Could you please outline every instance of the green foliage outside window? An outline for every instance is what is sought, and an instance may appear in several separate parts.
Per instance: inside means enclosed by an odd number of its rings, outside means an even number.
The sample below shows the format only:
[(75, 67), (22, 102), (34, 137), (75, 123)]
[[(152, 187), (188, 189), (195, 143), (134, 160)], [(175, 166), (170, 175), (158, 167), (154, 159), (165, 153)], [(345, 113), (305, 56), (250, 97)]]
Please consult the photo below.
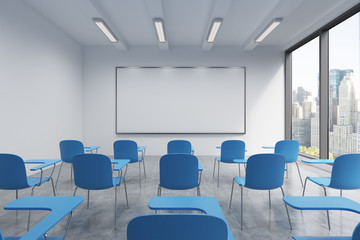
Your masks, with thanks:
[[(307, 146), (300, 146), (299, 148), (299, 152), (302, 153), (306, 154), (307, 155), (315, 156), (315, 157), (319, 158), (319, 148), (315, 146), (305, 147)], [(334, 158), (333, 154), (329, 152), (329, 159), (334, 159)]]

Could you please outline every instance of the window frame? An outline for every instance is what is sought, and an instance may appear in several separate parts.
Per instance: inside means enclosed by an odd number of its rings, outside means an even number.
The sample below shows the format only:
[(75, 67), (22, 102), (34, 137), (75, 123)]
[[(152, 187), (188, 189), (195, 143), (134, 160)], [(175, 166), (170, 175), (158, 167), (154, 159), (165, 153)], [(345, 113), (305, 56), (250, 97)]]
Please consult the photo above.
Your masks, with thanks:
[[(328, 159), (329, 155), (329, 30), (356, 14), (360, 13), (360, 3), (359, 3), (330, 22), (303, 39), (286, 50), (285, 51), (285, 125), (285, 139), (292, 139), (292, 52), (319, 36), (319, 73), (320, 77), (319, 92), (319, 102), (320, 100), (319, 109), (320, 113), (319, 120), (319, 159)], [(310, 158), (315, 158), (315, 157), (300, 153), (299, 155)]]

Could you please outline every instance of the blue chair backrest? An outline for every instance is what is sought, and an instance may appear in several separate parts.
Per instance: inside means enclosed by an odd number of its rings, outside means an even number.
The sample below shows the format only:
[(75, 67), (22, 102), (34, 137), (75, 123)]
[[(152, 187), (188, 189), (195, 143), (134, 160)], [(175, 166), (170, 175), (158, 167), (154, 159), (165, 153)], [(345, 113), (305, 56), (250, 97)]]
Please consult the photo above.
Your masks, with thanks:
[(143, 215), (133, 218), (129, 223), (127, 229), (127, 239), (130, 240), (171, 240), (199, 240), (203, 239), (210, 240), (227, 240), (228, 234), (227, 226), (224, 220), (214, 216), (203, 214), (150, 214), (148, 215)]
[(221, 161), (224, 162), (232, 163), (233, 161), (233, 159), (244, 159), (245, 157), (245, 142), (241, 140), (226, 140), (228, 141), (224, 141), (221, 145)]
[(176, 190), (189, 189), (199, 186), (198, 177), (198, 160), (196, 156), (188, 154), (169, 154), (161, 157), (160, 162), (160, 181), (159, 185), (164, 188)]
[(274, 153), (283, 155), (285, 158), (285, 163), (290, 163), (294, 162), (298, 159), (299, 147), (299, 142), (295, 140), (281, 140), (276, 143)]
[(336, 158), (333, 165), (331, 179), (329, 187), (337, 189), (360, 189), (360, 154), (345, 154)]
[(73, 160), (74, 179), (75, 185), (81, 188), (85, 189), (94, 190), (105, 189), (113, 187), (112, 168), (110, 159), (107, 156), (99, 154), (83, 154), (79, 155), (76, 155)]
[(114, 158), (117, 159), (129, 159), (130, 161), (130, 163), (137, 162), (138, 162), (138, 147), (136, 142), (131, 140), (117, 140), (119, 141), (115, 141), (113, 145), (114, 153)]
[(285, 159), (283, 155), (277, 154), (257, 154), (250, 157), (247, 162), (246, 172), (245, 187), (253, 189), (262, 190), (274, 189), (283, 186), (284, 177)]
[(352, 240), (359, 240), (360, 238), (360, 222), (355, 228), (352, 235)]
[(81, 154), (84, 154), (84, 147), (82, 142), (75, 140), (64, 140), (59, 143), (60, 148), (60, 152), (62, 161), (69, 163), (72, 163), (73, 161), (74, 156)]
[(16, 155), (10, 154), (0, 154), (0, 189), (12, 190), (19, 189), (28, 188), (29, 186), (27, 179), (26, 171), (24, 162), (22, 158)]
[(167, 145), (167, 154), (180, 153), (191, 154), (191, 144), (189, 141), (185, 140), (171, 140), (173, 141), (169, 141)]
[(359, 240), (360, 238), (360, 223), (357, 224), (355, 228), (351, 238), (353, 240)]

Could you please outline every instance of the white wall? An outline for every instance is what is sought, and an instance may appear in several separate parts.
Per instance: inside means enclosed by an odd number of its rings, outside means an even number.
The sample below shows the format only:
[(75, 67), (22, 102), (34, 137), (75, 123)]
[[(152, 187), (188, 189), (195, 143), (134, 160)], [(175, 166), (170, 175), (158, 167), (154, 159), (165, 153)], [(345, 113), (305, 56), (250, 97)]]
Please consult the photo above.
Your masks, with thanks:
[(16, 0), (1, 0), (0, 5), (0, 137), (0, 152), (14, 153), (26, 159), (33, 158), (59, 158), (59, 140), (69, 138), (82, 140), (82, 53), (82, 47), (45, 19), (22, 1)]
[[(276, 141), (284, 138), (284, 51), (272, 48), (257, 48), (253, 51), (247, 52), (231, 48), (221, 49), (214, 48), (210, 51), (204, 51), (188, 48), (173, 48), (168, 51), (161, 52), (156, 49), (143, 48), (131, 49), (127, 51), (119, 51), (114, 48), (106, 47), (89, 47), (84, 49), (84, 143), (90, 145), (101, 145), (101, 153), (111, 155), (113, 154), (112, 145), (116, 139), (133, 139), (140, 145), (148, 145), (147, 154), (152, 155), (165, 155), (167, 142), (172, 139), (187, 139), (191, 141), (195, 149), (195, 153), (199, 155), (215, 155), (219, 153), (215, 147), (227, 139), (240, 139), (245, 140), (249, 155), (262, 151), (261, 145), (274, 145)], [(116, 135), (115, 130), (115, 66), (246, 66), (246, 79), (247, 89), (246, 134), (242, 135), (224, 134), (148, 134)], [(140, 107), (133, 111), (142, 111)], [(146, 121), (146, 115), (142, 120)], [(133, 98), (137, 97), (135, 92)], [(219, 118), (224, 116), (213, 116)]]

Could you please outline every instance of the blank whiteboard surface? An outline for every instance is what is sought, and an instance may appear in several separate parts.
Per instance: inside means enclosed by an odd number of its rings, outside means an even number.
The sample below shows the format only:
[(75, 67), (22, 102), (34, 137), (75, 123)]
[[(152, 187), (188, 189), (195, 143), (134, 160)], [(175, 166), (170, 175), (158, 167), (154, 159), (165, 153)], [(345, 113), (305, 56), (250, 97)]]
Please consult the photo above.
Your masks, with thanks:
[(127, 68), (117, 67), (116, 72), (116, 133), (245, 133), (245, 68)]

